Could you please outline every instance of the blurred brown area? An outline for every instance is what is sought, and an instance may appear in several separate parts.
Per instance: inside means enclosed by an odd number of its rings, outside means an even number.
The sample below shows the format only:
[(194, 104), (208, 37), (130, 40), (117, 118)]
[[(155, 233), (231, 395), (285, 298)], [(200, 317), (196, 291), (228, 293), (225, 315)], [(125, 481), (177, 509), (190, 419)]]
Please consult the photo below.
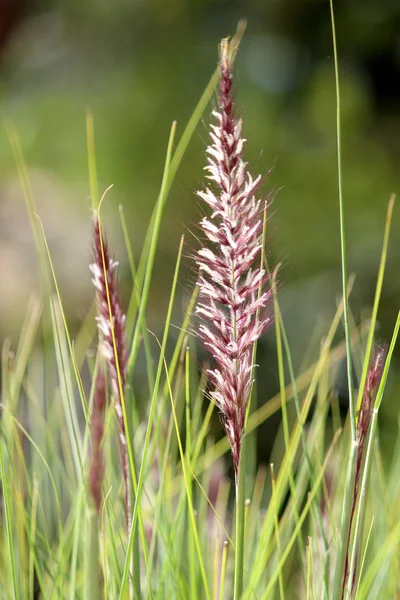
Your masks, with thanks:
[(12, 35), (14, 30), (18, 25), (21, 19), (23, 19), (26, 6), (26, 2), (23, 0), (0, 0), (0, 53), (9, 38)]

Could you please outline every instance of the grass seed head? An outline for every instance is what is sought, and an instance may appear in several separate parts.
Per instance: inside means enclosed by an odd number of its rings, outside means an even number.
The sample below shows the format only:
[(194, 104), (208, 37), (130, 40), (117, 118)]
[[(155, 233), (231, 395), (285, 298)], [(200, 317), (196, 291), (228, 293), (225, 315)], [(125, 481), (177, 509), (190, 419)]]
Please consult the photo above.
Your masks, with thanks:
[(211, 393), (211, 397), (222, 413), (222, 420), (231, 446), (235, 471), (237, 476), (247, 406), (253, 381), (253, 346), (271, 322), (269, 311), (271, 292), (266, 286), (269, 277), (260, 265), (262, 242), (262, 213), (266, 203), (255, 195), (261, 180), (260, 176), (253, 179), (242, 157), (245, 141), (242, 135), (242, 120), (235, 115), (232, 88), (232, 75), (228, 40), (223, 40), (220, 49), (220, 61), (219, 110), (213, 111), (214, 122), (210, 132), (211, 142), (206, 150), (208, 160), (205, 168), (210, 185), (196, 194), (211, 210), (211, 216), (203, 218), (200, 225), (208, 242), (197, 253), (197, 262), (199, 269), (198, 284), (201, 298), (195, 311), (200, 320), (198, 331), (200, 339), (213, 356), (215, 367), (207, 372), (215, 389)]

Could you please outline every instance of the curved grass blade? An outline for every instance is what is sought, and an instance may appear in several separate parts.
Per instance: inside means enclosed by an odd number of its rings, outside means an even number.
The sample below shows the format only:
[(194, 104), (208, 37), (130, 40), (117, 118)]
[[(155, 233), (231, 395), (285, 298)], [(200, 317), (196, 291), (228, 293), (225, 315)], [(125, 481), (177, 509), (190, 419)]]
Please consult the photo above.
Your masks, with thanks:
[(148, 421), (144, 443), (140, 470), (137, 485), (135, 501), (133, 509), (131, 530), (130, 532), (122, 582), (121, 586), (120, 597), (122, 600), (127, 579), (128, 570), (127, 567), (133, 541), (133, 536), (135, 529), (144, 481), (148, 456), (148, 451), (155, 413), (156, 404), (162, 371), (166, 345), (168, 339), (169, 329), (176, 289), (184, 239), (182, 236), (179, 249), (168, 309), (167, 314), (161, 350), (154, 388), (149, 411)]

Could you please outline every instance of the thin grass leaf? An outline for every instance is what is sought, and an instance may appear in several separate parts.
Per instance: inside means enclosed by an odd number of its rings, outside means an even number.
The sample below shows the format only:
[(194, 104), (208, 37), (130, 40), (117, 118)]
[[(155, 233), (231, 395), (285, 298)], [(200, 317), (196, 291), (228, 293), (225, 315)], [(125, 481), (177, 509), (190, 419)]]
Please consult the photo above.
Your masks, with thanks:
[[(3, 447), (5, 443), (3, 429), (1, 427), (0, 452), (0, 468), (2, 487), (2, 493), (4, 508), (4, 516), (7, 542), (8, 546), (8, 555), (10, 574), (12, 596), (14, 600), (18, 600), (19, 596), (19, 588), (17, 580), (16, 563), (16, 550), (14, 541), (13, 526), (13, 521), (11, 516), (10, 499), (9, 488), (8, 483), (9, 479), (7, 474), (4, 460)], [(6, 584), (8, 589), (8, 581)]]
[(86, 126), (87, 148), (88, 166), (90, 187), (91, 201), (92, 208), (94, 211), (98, 208), (99, 200), (96, 160), (95, 145), (94, 122), (93, 115), (91, 112), (87, 112), (86, 117)]
[[(204, 592), (207, 600), (211, 600), (209, 589), (203, 558), (201, 550), (193, 506), (189, 489), (189, 478), (187, 472), (182, 444), (180, 435), (178, 422), (176, 417), (176, 413), (172, 391), (169, 384), (170, 392), (171, 406), (174, 420), (176, 433), (177, 437), (183, 475), (185, 487), (189, 508), (190, 521), (194, 537), (201, 574), (204, 587)], [(169, 383), (168, 373), (166, 369), (166, 375)], [(166, 363), (164, 368), (167, 369)]]
[(294, 544), (298, 534), (298, 529), (300, 529), (311, 507), (313, 500), (319, 489), (328, 463), (337, 441), (338, 435), (336, 435), (328, 451), (327, 455), (320, 471), (317, 475), (315, 483), (310, 492), (304, 508), (300, 516), (299, 522), (296, 525), (289, 541), (284, 551), (273, 576), (270, 580), (260, 600), (266, 600), (272, 590), (275, 583), (278, 578), (282, 568)]
[(351, 334), (349, 320), (348, 286), (347, 263), (347, 255), (345, 231), (344, 206), (342, 178), (342, 154), (341, 131), (341, 104), (338, 57), (334, 11), (333, 6), (333, 0), (330, 0), (331, 19), (334, 61), (336, 98), (336, 126), (337, 148), (337, 162), (338, 184), (339, 208), (340, 234), (341, 252), (342, 285), (343, 291), (343, 316), (346, 344), (346, 355), (349, 401), (350, 424), (352, 440), (355, 440), (355, 413), (354, 390), (352, 376)]
[(350, 598), (354, 573), (356, 566), (356, 556), (360, 545), (364, 527), (366, 506), (366, 498), (372, 464), (372, 460), (373, 446), (376, 434), (378, 414), (383, 397), (392, 356), (398, 337), (400, 326), (400, 311), (399, 313), (396, 322), (389, 350), (385, 362), (372, 416), (367, 447), (366, 455), (360, 493), (360, 500), (356, 517), (352, 550), (348, 582), (347, 597)]
[[(312, 379), (301, 409), (301, 414), (293, 430), (291, 437), (289, 446), (285, 454), (277, 479), (276, 495), (278, 504), (282, 503), (287, 487), (291, 465), (297, 452), (301, 437), (301, 430), (307, 416), (315, 393), (316, 387), (322, 372), (328, 362), (329, 352), (332, 337), (337, 325), (334, 319), (328, 335), (322, 348), (320, 358), (313, 373)], [(251, 582), (252, 587), (257, 588), (265, 566), (266, 549), (273, 533), (274, 528), (272, 507), (270, 505), (261, 533), (261, 541), (257, 550)], [(342, 310), (337, 310), (338, 316)]]
[(139, 346), (141, 327), (147, 303), (158, 239), (162, 218), (163, 210), (168, 192), (169, 171), (170, 167), (173, 146), (176, 129), (176, 122), (173, 122), (170, 133), (167, 150), (164, 172), (159, 196), (157, 202), (157, 209), (155, 214), (154, 225), (149, 250), (149, 254), (146, 263), (146, 269), (144, 278), (140, 304), (128, 362), (128, 376), (132, 371), (135, 364)]
[(373, 517), (369, 528), (365, 546), (363, 555), (360, 567), (360, 575), (358, 580), (356, 589), (355, 593), (355, 597), (358, 598), (359, 587), (362, 580), (362, 577), (368, 549), (374, 523), (374, 517)]
[[(276, 483), (273, 464), (271, 462), (270, 469), (271, 473), (272, 489), (272, 501), (274, 505), (274, 509), (275, 517), (274, 521), (275, 527), (275, 533), (276, 547), (278, 563), (281, 559), (282, 554), (280, 537), (279, 516), (279, 507), (276, 502)], [(285, 595), (282, 570), (279, 570), (278, 583), (279, 581), (279, 591), (280, 599), (284, 600)], [(300, 521), (299, 520), (299, 516), (296, 509), (296, 522)]]
[[(207, 106), (214, 93), (219, 80), (219, 73), (217, 68), (205, 89), (190, 118), (171, 158), (169, 169), (169, 173), (165, 188), (163, 202), (166, 202), (171, 187), (188, 146)], [(159, 198), (154, 209), (146, 237), (143, 247), (142, 257), (137, 272), (137, 277), (139, 289), (142, 289), (144, 278), (147, 271), (147, 264), (150, 253), (150, 249), (154, 235), (154, 228), (158, 210)], [(242, 19), (238, 24), (236, 32), (231, 40), (230, 49), (232, 53), (232, 61), (237, 51), (247, 23)], [(130, 305), (127, 312), (127, 330), (129, 334), (135, 315)], [(132, 296), (131, 303), (135, 300)]]
[(371, 320), (370, 330), (368, 336), (362, 373), (359, 386), (357, 405), (357, 410), (359, 412), (362, 400), (372, 353), (375, 330), (379, 305), (385, 270), (387, 258), (387, 252), (391, 225), (395, 201), (395, 196), (393, 193), (390, 198), (387, 211), (381, 256), (380, 261)]
[[(122, 205), (120, 205), (119, 209), (121, 225), (123, 232), (125, 245), (127, 252), (133, 285), (133, 296), (135, 299), (135, 309), (137, 310), (140, 305), (140, 291), (135, 263), (124, 212)], [(143, 315), (142, 322), (142, 328), (141, 333), (143, 341), (146, 359), (146, 369), (150, 393), (154, 386), (154, 370), (150, 342), (149, 334), (147, 327), (145, 315)]]
[(87, 403), (79, 371), (75, 360), (74, 359), (73, 345), (71, 339), (64, 309), (58, 284), (49, 248), (42, 221), (38, 215), (35, 215), (40, 224), (40, 228), (43, 238), (44, 247), (47, 255), (48, 262), (56, 293), (60, 312), (64, 328), (64, 330), (73, 368), (81, 402), (82, 409), (85, 417), (86, 422), (88, 424)]
[(36, 546), (36, 534), (37, 514), (38, 492), (38, 488), (36, 479), (34, 475), (34, 484), (33, 488), (31, 512), (30, 519), (29, 546), (28, 569), (28, 587), (30, 600), (34, 600), (34, 585), (35, 563), (37, 563), (35, 550)]
[[(144, 444), (137, 486), (135, 493), (135, 501), (133, 509), (131, 530), (129, 535), (128, 548), (125, 563), (120, 595), (123, 599), (124, 587), (126, 585), (127, 569), (127, 562), (131, 549), (131, 541), (133, 544), (133, 534), (135, 529), (141, 495), (144, 482), (144, 477), (146, 470), (146, 466), (147, 456), (155, 412), (157, 396), (161, 377), (165, 352), (169, 331), (169, 327), (175, 295), (184, 239), (182, 236), (179, 249), (170, 298), (160, 355), (154, 388), (149, 411), (149, 415)], [(173, 142), (171, 138), (170, 144)]]

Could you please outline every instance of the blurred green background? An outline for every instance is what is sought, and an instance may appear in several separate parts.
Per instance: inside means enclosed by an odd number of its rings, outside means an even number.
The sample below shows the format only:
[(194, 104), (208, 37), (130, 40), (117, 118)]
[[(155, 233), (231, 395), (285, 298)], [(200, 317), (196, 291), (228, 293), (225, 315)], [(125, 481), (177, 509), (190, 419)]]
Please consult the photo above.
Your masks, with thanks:
[[(100, 191), (114, 183), (105, 203), (105, 220), (110, 242), (117, 249), (125, 298), (130, 292), (127, 262), (119, 223), (118, 204), (124, 205), (135, 255), (138, 259), (161, 179), (171, 121), (177, 119), (179, 137), (216, 66), (218, 40), (234, 32), (240, 17), (248, 21), (235, 66), (235, 86), (238, 110), (243, 115), (247, 157), (254, 175), (273, 169), (264, 186), (265, 192), (280, 188), (270, 211), (268, 246), (272, 265), (283, 260), (279, 295), (297, 368), (316, 329), (321, 335), (334, 312), (341, 287), (337, 181), (334, 71), (329, 0), (250, 0), (246, 2), (215, 0), (10, 0), (0, 2), (1, 116), (14, 121), (29, 167), (38, 209), (44, 224), (71, 323), (80, 324), (93, 296), (89, 273), (91, 216), (86, 154), (85, 113), (89, 108), (94, 114)], [(337, 0), (335, 6), (341, 81), (343, 140), (343, 176), (350, 271), (358, 274), (351, 302), (357, 322), (372, 306), (387, 203), (391, 192), (400, 191), (400, 5), (398, 0)], [(0, 132), (0, 263), (1, 271), (0, 324), (2, 335), (17, 335), (30, 293), (38, 283), (34, 245), (5, 128)], [(163, 223), (148, 312), (148, 328), (161, 334), (176, 255), (181, 234), (185, 233), (188, 256), (196, 246), (197, 222), (202, 214), (193, 191), (202, 184), (208, 117), (207, 111), (188, 149), (170, 193)], [(378, 339), (389, 339), (400, 303), (399, 250), (400, 217), (396, 208), (381, 307)], [(261, 352), (263, 381), (270, 380), (269, 392), (277, 389), (273, 339), (268, 350), (268, 337)], [(191, 291), (196, 277), (189, 256), (181, 272), (179, 293), (183, 301)], [(179, 327), (181, 317), (179, 305), (173, 322)]]

